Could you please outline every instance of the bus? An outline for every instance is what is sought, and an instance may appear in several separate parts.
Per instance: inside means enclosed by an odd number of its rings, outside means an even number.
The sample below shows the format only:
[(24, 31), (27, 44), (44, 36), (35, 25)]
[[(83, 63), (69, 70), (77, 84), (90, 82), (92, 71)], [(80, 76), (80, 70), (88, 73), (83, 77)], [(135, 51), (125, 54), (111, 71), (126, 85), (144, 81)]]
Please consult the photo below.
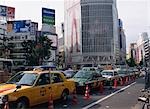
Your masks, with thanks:
[(9, 79), (9, 77), (13, 74), (14, 64), (13, 60), (11, 59), (0, 58), (0, 83), (5, 82)]

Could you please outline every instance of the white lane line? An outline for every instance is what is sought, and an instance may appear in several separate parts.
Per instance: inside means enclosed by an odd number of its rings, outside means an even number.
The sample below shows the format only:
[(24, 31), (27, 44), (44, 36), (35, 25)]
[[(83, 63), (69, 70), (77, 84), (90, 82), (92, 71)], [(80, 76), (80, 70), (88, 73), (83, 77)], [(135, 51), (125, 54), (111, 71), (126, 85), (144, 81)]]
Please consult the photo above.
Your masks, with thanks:
[(135, 82), (131, 84), (113, 93), (99, 100), (88, 105), (82, 108), (83, 109), (87, 109), (94, 106), (95, 105), (96, 105), (101, 102), (109, 98), (122, 91), (130, 87), (135, 84), (137, 83)]

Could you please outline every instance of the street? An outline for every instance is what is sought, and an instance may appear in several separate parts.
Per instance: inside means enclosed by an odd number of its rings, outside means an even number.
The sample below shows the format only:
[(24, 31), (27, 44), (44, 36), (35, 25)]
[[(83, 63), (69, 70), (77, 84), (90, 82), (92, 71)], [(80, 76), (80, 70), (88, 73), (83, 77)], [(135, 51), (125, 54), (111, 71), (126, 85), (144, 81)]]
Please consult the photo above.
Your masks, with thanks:
[[(58, 100), (54, 102), (54, 108), (57, 109), (92, 109), (140, 109), (141, 105), (140, 106), (137, 100), (141, 92), (140, 91), (144, 86), (144, 80), (145, 79), (141, 78), (139, 79), (138, 79), (134, 82), (130, 83), (129, 85), (123, 86), (118, 86), (115, 90), (114, 88), (110, 90), (110, 89), (105, 88), (104, 92), (102, 94), (98, 92), (100, 91), (98, 90), (96, 91), (92, 91), (90, 94), (90, 98), (88, 99), (84, 99), (84, 95), (77, 95), (77, 104), (73, 104), (72, 98), (72, 94), (69, 98), (68, 102), (66, 103), (63, 102)], [(47, 109), (48, 107), (48, 103), (31, 108), (34, 109)]]

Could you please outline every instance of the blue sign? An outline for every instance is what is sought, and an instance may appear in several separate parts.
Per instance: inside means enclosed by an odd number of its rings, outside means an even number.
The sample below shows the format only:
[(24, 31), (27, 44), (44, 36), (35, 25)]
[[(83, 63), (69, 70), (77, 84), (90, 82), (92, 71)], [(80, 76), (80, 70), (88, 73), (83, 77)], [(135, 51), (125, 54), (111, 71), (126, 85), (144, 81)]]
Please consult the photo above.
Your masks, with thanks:
[(5, 16), (6, 18), (7, 12), (7, 7), (5, 6), (0, 5), (0, 16)]
[(18, 21), (14, 21), (13, 24), (13, 30), (15, 33), (22, 32), (30, 32), (31, 22), (30, 20), (20, 20)]
[(55, 25), (55, 10), (54, 9), (42, 8), (42, 23), (50, 24), (51, 25)]

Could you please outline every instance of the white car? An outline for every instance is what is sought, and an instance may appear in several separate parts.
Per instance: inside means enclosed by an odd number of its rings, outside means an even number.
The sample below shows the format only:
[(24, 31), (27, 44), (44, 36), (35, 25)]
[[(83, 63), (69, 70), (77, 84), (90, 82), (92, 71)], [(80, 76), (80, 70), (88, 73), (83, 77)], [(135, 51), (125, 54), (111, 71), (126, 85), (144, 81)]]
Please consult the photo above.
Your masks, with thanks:
[(102, 76), (103, 77), (104, 77), (108, 79), (112, 79), (111, 80), (119, 78), (119, 76), (117, 72), (118, 71), (112, 70), (104, 70), (101, 72)]

